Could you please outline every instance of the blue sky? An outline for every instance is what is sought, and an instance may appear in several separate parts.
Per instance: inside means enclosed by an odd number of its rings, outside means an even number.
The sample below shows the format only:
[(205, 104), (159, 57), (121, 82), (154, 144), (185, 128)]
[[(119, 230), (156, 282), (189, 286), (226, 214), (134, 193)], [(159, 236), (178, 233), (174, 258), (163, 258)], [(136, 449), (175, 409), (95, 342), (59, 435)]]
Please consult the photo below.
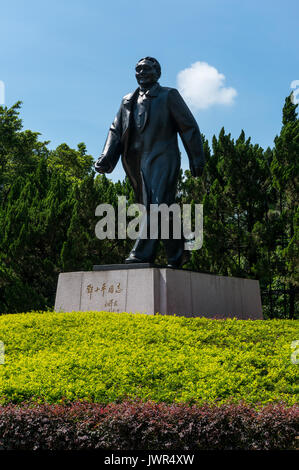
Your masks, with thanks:
[[(218, 134), (222, 126), (236, 138), (242, 129), (264, 148), (271, 145), (281, 126), (281, 111), (285, 96), (291, 92), (290, 83), (299, 78), (298, 25), (299, 3), (292, 0), (183, 0), (155, 0), (151, 2), (142, 0), (115, 0), (111, 2), (99, 0), (16, 0), (0, 3), (0, 78), (5, 84), (6, 105), (10, 106), (18, 100), (23, 100), (22, 116), (25, 127), (41, 133), (41, 140), (51, 140), (51, 149), (64, 142), (73, 147), (82, 141), (86, 143), (88, 152), (96, 159), (101, 152), (109, 127), (119, 106), (122, 96), (137, 88), (133, 69), (139, 58), (149, 55), (158, 58), (162, 67), (161, 85), (178, 87), (177, 75), (197, 62), (209, 64), (210, 69), (224, 75), (221, 86), (235, 90), (233, 99), (228, 103), (215, 102), (204, 108), (196, 106), (192, 108), (201, 130), (210, 141), (213, 135)], [(113, 179), (123, 178), (124, 173), (120, 163), (112, 174)], [(183, 154), (182, 168), (188, 168), (187, 157)], [(197, 93), (195, 76), (193, 93)]]

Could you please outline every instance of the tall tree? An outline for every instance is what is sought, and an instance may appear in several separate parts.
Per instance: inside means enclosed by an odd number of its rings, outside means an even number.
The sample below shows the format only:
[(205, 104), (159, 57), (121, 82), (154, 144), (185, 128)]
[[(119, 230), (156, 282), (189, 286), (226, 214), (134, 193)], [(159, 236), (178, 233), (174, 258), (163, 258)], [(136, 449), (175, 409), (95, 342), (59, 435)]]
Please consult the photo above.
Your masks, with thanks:
[(280, 135), (275, 138), (274, 156), (271, 166), (271, 172), (273, 180), (273, 186), (277, 193), (277, 198), (276, 209), (279, 215), (280, 230), (275, 252), (276, 264), (276, 277), (279, 282), (278, 285), (287, 291), (289, 300), (287, 308), (289, 308), (291, 318), (295, 318), (296, 302), (298, 304), (298, 296), (297, 299), (299, 281), (298, 274), (298, 207), (298, 198), (299, 190), (298, 186), (299, 164), (298, 160), (299, 150), (299, 122), (297, 114), (297, 104), (294, 104), (291, 95), (286, 98), (283, 110), (282, 122), (283, 124)]

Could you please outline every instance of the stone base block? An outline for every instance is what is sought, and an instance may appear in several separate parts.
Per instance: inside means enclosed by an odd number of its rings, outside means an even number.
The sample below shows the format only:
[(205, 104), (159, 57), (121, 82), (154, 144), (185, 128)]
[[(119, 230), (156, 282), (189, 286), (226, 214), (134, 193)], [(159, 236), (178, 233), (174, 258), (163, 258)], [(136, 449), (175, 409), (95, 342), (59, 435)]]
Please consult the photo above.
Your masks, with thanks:
[(254, 280), (205, 274), (186, 270), (155, 267), (140, 267), (135, 270), (133, 266), (119, 265), (110, 270), (107, 266), (96, 266), (97, 271), (63, 273), (59, 275), (55, 306), (55, 311), (101, 311), (143, 313), (152, 315), (157, 313), (171, 315), (175, 314), (180, 316), (218, 318), (263, 319), (259, 282)]

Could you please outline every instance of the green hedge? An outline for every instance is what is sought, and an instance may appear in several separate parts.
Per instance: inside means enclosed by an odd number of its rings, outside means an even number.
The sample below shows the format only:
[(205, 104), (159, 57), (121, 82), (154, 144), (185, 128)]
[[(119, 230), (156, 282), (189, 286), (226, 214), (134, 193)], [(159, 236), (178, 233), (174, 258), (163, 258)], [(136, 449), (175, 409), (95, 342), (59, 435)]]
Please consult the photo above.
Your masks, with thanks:
[(103, 403), (120, 402), (128, 398), (150, 399), (157, 402), (218, 403), (244, 401), (251, 404), (265, 404), (271, 402), (282, 401), (290, 405), (296, 403), (296, 376), (299, 366), (291, 362), (291, 342), (299, 338), (299, 321), (289, 320), (248, 321), (234, 320), (210, 320), (203, 318), (187, 318), (172, 316), (150, 316), (139, 314), (96, 312), (74, 312), (68, 313), (37, 312), (0, 316), (0, 339), (5, 343), (5, 364), (0, 365), (0, 403), (21, 402), (29, 399), (54, 403), (62, 401), (84, 400)]

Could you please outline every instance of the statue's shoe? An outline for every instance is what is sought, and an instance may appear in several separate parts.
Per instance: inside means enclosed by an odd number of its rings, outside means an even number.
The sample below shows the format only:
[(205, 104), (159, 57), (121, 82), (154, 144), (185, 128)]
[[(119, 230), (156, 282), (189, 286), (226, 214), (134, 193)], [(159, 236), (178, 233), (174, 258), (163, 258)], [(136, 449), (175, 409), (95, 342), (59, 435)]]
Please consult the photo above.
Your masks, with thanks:
[(125, 259), (125, 263), (127, 264), (134, 263), (145, 263), (148, 261), (144, 260), (143, 260), (139, 258), (132, 254), (130, 254), (128, 258)]
[(182, 257), (178, 260), (176, 262), (168, 261), (167, 267), (172, 268), (179, 268), (183, 265), (189, 262), (189, 261), (191, 257), (190, 251), (184, 251)]

